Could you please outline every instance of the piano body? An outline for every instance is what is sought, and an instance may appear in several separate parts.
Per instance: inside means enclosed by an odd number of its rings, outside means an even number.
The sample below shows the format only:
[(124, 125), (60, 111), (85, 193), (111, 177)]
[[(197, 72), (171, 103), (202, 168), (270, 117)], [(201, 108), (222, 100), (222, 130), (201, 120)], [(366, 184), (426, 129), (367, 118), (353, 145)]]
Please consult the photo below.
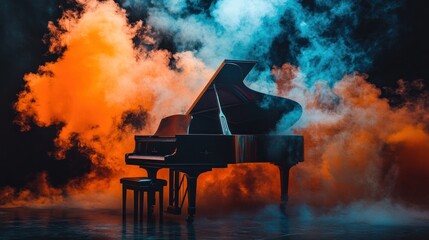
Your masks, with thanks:
[[(302, 109), (298, 103), (289, 99), (260, 93), (249, 88), (242, 82), (257, 61), (229, 60), (225, 59), (189, 109), (184, 115), (174, 115), (162, 119), (157, 131), (153, 136), (136, 135), (134, 152), (125, 154), (126, 164), (139, 166), (147, 171), (149, 178), (156, 178), (157, 171), (162, 168), (169, 168), (169, 205), (167, 212), (180, 214), (186, 195), (188, 199), (188, 222), (192, 222), (195, 214), (196, 200), (197, 179), (200, 174), (216, 168), (226, 168), (228, 164), (262, 162), (267, 162), (277, 165), (280, 171), (281, 191), (281, 208), (284, 208), (288, 198), (288, 181), (290, 168), (303, 160), (303, 137), (295, 135), (268, 135), (286, 113), (291, 126), (301, 117)], [(184, 176), (186, 176), (187, 188), (184, 192), (183, 197), (179, 196), (180, 190), (183, 186)]]

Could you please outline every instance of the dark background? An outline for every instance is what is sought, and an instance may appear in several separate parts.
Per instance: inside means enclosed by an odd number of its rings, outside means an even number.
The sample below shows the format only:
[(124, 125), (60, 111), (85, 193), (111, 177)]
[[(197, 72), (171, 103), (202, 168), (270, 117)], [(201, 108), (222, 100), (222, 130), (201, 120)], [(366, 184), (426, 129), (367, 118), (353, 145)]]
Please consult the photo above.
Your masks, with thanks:
[[(17, 94), (23, 90), (24, 84), (23, 78), (24, 74), (37, 71), (38, 67), (48, 61), (54, 60), (57, 56), (48, 53), (48, 46), (43, 42), (44, 36), (48, 33), (47, 26), (48, 21), (54, 21), (60, 17), (64, 9), (69, 9), (73, 7), (72, 3), (64, 0), (19, 0), (2, 0), (0, 4), (0, 46), (1, 50), (0, 65), (1, 80), (0, 107), (0, 189), (6, 185), (18, 189), (31, 186), (31, 183), (40, 172), (47, 172), (49, 182), (55, 186), (66, 184), (68, 180), (82, 176), (91, 170), (91, 164), (87, 157), (83, 156), (75, 149), (69, 150), (66, 160), (57, 160), (49, 154), (54, 150), (53, 140), (59, 126), (41, 128), (34, 125), (30, 131), (22, 132), (14, 122), (16, 115), (13, 106), (17, 99)], [(386, 46), (376, 54), (372, 66), (365, 72), (370, 75), (368, 80), (380, 88), (384, 97), (390, 98), (392, 106), (401, 104), (401, 98), (387, 89), (397, 87), (397, 80), (402, 79), (409, 82), (420, 79), (427, 85), (429, 77), (429, 41), (428, 37), (429, 9), (427, 1), (404, 1), (403, 5), (396, 10), (399, 24), (396, 28), (397, 34), (393, 39), (386, 39)], [(357, 34), (361, 39), (374, 33), (374, 29), (381, 27), (376, 21), (363, 23)], [(271, 56), (273, 62), (279, 65), (287, 61), (287, 56), (280, 53), (275, 56)], [(174, 48), (166, 38), (160, 45), (161, 48)], [(131, 21), (137, 20), (143, 15), (135, 16), (131, 9), (129, 12)], [(196, 11), (207, 9), (211, 2), (205, 2)], [(281, 47), (283, 42), (274, 43)], [(310, 8), (311, 1), (305, 1)]]

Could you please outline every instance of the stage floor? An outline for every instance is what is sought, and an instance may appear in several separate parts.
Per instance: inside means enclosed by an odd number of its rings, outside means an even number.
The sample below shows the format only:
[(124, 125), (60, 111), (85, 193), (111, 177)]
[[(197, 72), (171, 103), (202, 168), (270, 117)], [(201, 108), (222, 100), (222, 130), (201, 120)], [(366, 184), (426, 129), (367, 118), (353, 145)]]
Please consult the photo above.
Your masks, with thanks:
[(302, 209), (285, 217), (278, 213), (276, 206), (270, 206), (253, 213), (244, 212), (225, 214), (214, 216), (197, 216), (193, 224), (187, 226), (184, 216), (171, 216), (166, 213), (162, 224), (156, 222), (152, 223), (134, 224), (131, 215), (124, 224), (120, 211), (101, 209), (94, 210), (82, 209), (63, 209), (59, 208), (45, 209), (22, 208), (0, 209), (0, 239), (351, 239), (429, 239), (429, 221), (425, 219), (417, 219), (402, 221), (387, 218), (380, 221), (352, 220), (348, 216), (324, 217), (315, 217)]

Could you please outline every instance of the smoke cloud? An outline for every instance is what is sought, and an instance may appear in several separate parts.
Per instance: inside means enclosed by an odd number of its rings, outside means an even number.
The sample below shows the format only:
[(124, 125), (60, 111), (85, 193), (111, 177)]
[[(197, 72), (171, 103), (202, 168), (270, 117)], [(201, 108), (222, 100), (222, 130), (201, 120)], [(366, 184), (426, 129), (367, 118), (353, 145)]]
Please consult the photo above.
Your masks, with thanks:
[[(279, 68), (274, 68), (273, 73), (278, 79), (279, 91), (281, 95), (297, 100), (306, 109), (299, 124), (295, 126), (295, 132), (304, 135), (305, 141), (305, 164), (301, 164), (294, 170), (293, 187), (293, 195), (302, 201), (317, 206), (333, 207), (339, 204), (350, 204), (358, 199), (369, 200), (395, 199), (400, 202), (428, 207), (429, 192), (424, 188), (429, 182), (425, 176), (429, 170), (426, 150), (429, 146), (429, 134), (427, 122), (427, 102), (422, 100), (418, 101), (406, 102), (401, 106), (395, 107), (390, 106), (388, 100), (380, 97), (381, 91), (373, 85), (367, 82), (367, 76), (362, 74), (347, 75), (332, 88), (327, 87), (325, 82), (317, 82), (311, 89), (304, 86), (305, 77), (298, 68), (290, 64), (286, 64)], [(397, 91), (402, 94), (412, 89), (406, 90), (404, 86)], [(277, 130), (283, 130), (280, 122)], [(420, 99), (426, 99), (425, 93)]]
[[(240, 0), (231, 2), (222, 0), (215, 1), (205, 8), (197, 7), (203, 5), (202, 1), (156, 1), (126, 0), (123, 5), (147, 17), (149, 24), (170, 37), (178, 51), (190, 50), (197, 56), (214, 69), (224, 58), (235, 59), (255, 59), (259, 61), (258, 73), (253, 75), (254, 80), (263, 80), (270, 77), (269, 72), (274, 64), (281, 65), (287, 61), (299, 66), (306, 77), (306, 83), (310, 85), (319, 80), (327, 81), (331, 86), (345, 75), (358, 71), (363, 72), (369, 69), (372, 63), (372, 57), (381, 49), (389, 45), (396, 35), (396, 29), (397, 19), (395, 13), (396, 9), (400, 6), (400, 2), (389, 3), (378, 1), (359, 5), (354, 1), (315, 1), (305, 5), (302, 1), (290, 0), (256, 0), (248, 1)], [(371, 24), (371, 29), (366, 25)]]
[[(59, 190), (61, 194), (75, 192), (75, 188), (101, 189), (118, 187), (117, 178), (111, 178), (124, 170), (124, 153), (132, 151), (134, 134), (151, 134), (155, 129), (160, 119), (168, 115), (185, 112), (213, 72), (189, 52), (172, 53), (165, 50), (146, 50), (144, 44), (151, 45), (155, 40), (148, 33), (151, 29), (140, 21), (132, 25), (128, 21), (125, 11), (112, 1), (101, 2), (90, 0), (77, 2), (83, 9), (79, 11), (66, 10), (57, 24), (49, 23), (50, 37), (50, 51), (61, 55), (56, 61), (47, 63), (39, 68), (38, 73), (30, 73), (25, 76), (26, 88), (19, 95), (19, 100), (15, 106), (19, 116), (17, 122), (27, 131), (32, 120), (39, 126), (57, 125), (59, 129), (55, 142), (58, 150), (55, 154), (59, 159), (64, 158), (66, 151), (75, 145), (91, 159), (93, 168), (85, 179), (68, 185), (71, 189)], [(133, 41), (137, 37), (144, 45), (135, 46)], [(52, 192), (41, 191), (50, 196)]]
[[(91, 159), (93, 169), (82, 179), (71, 180), (65, 189), (57, 189), (50, 186), (46, 176), (42, 174), (35, 187), (20, 191), (9, 188), (3, 190), (6, 201), (16, 205), (29, 201), (43, 205), (77, 202), (81, 206), (119, 206), (119, 178), (125, 175), (141, 175), (140, 169), (124, 164), (124, 153), (132, 151), (134, 134), (152, 134), (162, 117), (185, 112), (220, 62), (226, 58), (259, 60), (260, 64), (253, 74), (254, 82), (248, 81), (249, 87), (297, 100), (304, 107), (304, 115), (292, 130), (281, 126), (288, 118), (284, 117), (276, 129), (277, 133), (292, 133), (305, 135), (305, 161), (292, 169), (290, 192), (292, 202), (302, 202), (315, 207), (332, 207), (362, 200), (373, 202), (389, 199), (402, 203), (428, 208), (428, 194), (424, 187), (429, 184), (425, 175), (429, 170), (426, 150), (429, 143), (427, 105), (421, 99), (410, 101), (405, 100), (403, 105), (392, 107), (387, 99), (381, 98), (381, 90), (368, 82), (368, 76), (353, 71), (364, 72), (371, 67), (372, 58), (382, 46), (381, 42), (395, 35), (395, 5), (380, 6), (380, 1), (373, 1), (365, 7), (359, 6), (353, 1), (318, 1), (305, 5), (300, 1), (291, 0), (287, 1), (218, 1), (208, 4), (202, 1), (167, 0), (163, 1), (122, 0), (122, 9), (115, 1), (78, 0), (77, 4), (82, 10), (67, 10), (56, 23), (49, 23), (51, 53), (59, 54), (58, 59), (40, 66), (38, 72), (25, 75), (26, 86), (15, 107), (19, 115), (17, 122), (24, 130), (29, 130), (29, 123), (33, 121), (39, 126), (58, 126), (58, 135), (55, 141), (58, 150), (55, 155), (61, 159), (71, 147), (76, 146)], [(230, 167), (203, 174), (199, 180), (198, 206), (207, 212), (219, 211), (210, 208), (214, 203), (223, 205), (225, 210), (277, 202), (279, 194), (278, 170), (274, 165), (256, 164)], [(360, 33), (361, 29), (378, 16), (375, 32)], [(140, 16), (143, 20), (130, 23), (125, 9)]]

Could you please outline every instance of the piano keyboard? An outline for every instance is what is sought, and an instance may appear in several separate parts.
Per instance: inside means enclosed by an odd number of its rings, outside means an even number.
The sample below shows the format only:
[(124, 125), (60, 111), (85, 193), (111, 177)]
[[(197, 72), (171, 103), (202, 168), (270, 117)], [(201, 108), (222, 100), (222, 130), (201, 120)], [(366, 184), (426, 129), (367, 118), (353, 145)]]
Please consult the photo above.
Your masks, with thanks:
[(131, 155), (127, 157), (130, 159), (146, 160), (150, 160), (163, 161), (165, 160), (165, 157), (164, 156), (160, 156), (144, 155)]

